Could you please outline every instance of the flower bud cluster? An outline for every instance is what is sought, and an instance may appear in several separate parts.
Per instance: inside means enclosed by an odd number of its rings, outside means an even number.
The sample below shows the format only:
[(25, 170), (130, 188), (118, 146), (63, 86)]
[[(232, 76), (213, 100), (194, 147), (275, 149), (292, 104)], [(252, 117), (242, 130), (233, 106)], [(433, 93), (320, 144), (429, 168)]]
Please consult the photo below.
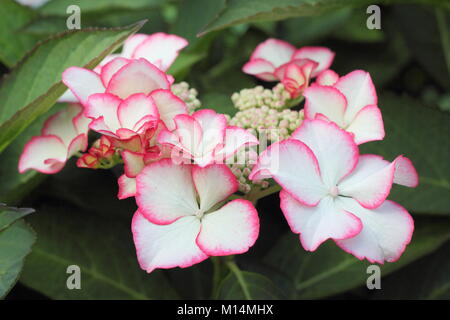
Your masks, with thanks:
[(259, 108), (252, 108), (237, 112), (235, 116), (230, 121), (230, 125), (232, 125), (247, 129), (253, 134), (259, 137), (266, 135), (267, 140), (271, 142), (278, 141), (288, 138), (295, 129), (299, 127), (304, 117), (303, 114), (303, 110), (299, 111), (291, 110), (290, 109), (280, 110), (271, 109), (266, 106)]
[(278, 83), (276, 86), (271, 89), (266, 89), (261, 86), (256, 86), (258, 87), (248, 89), (244, 89), (239, 92), (234, 93), (231, 98), (233, 103), (236, 108), (242, 111), (253, 108), (260, 108), (264, 106), (269, 108), (278, 110), (286, 108), (288, 100), (292, 99), (290, 93), (286, 91), (282, 83)]
[(260, 180), (250, 181), (249, 176), (253, 168), (256, 163), (258, 156), (257, 152), (251, 148), (248, 149), (243, 149), (238, 152), (233, 163), (228, 165), (233, 173), (236, 177), (238, 181), (239, 185), (239, 191), (246, 194), (251, 191), (254, 186), (258, 186), (260, 189), (264, 189), (270, 186), (268, 181)]

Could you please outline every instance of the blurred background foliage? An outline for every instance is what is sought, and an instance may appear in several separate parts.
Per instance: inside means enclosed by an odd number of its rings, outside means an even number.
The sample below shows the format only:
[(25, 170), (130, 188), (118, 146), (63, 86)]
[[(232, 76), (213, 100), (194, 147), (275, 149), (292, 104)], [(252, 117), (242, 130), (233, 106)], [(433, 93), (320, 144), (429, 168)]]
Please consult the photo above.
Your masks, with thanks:
[[(179, 81), (185, 81), (198, 90), (202, 106), (233, 115), (235, 111), (230, 100), (231, 93), (258, 85), (271, 86), (241, 72), (241, 68), (256, 45), (270, 37), (283, 39), (297, 46), (324, 45), (337, 53), (332, 69), (342, 75), (358, 68), (370, 71), (377, 89), (387, 134), (385, 141), (365, 144), (361, 151), (377, 153), (391, 160), (396, 154), (404, 154), (412, 159), (419, 172), (421, 183), (417, 189), (394, 188), (390, 198), (404, 205), (414, 215), (416, 228), (412, 241), (400, 261), (382, 266), (382, 290), (367, 290), (366, 284), (368, 264), (346, 254), (329, 241), (316, 252), (308, 253), (301, 248), (297, 236), (290, 232), (279, 208), (278, 196), (274, 195), (261, 200), (257, 206), (261, 219), (260, 238), (248, 254), (237, 257), (239, 267), (243, 272), (240, 281), (224, 267), (219, 275), (223, 279), (213, 296), (220, 299), (310, 299), (321, 298), (376, 299), (450, 299), (449, 247), (450, 229), (450, 18), (448, 1), (381, 1), (381, 30), (369, 30), (366, 26), (368, 1), (362, 0), (98, 0), (52, 0), (40, 8), (30, 9), (10, 0), (0, 0), (0, 51), (1, 73), (12, 74), (1, 83), (3, 87), (15, 80), (25, 86), (23, 95), (36, 89), (34, 83), (43, 79), (39, 76), (31, 82), (23, 82), (25, 63), (19, 62), (35, 45), (48, 38), (54, 39), (27, 56), (41, 55), (41, 64), (50, 66), (58, 62), (94, 66), (94, 62), (132, 29), (111, 32), (110, 43), (54, 35), (66, 30), (67, 7), (72, 4), (80, 5), (82, 27), (118, 28), (148, 19), (139, 32), (150, 33), (161, 31), (178, 34), (189, 40), (190, 44), (181, 54), (169, 71)], [(71, 160), (60, 174), (47, 177), (32, 171), (20, 176), (17, 172), (17, 161), (25, 142), (32, 136), (38, 134), (45, 118), (63, 105), (48, 102), (17, 136), (7, 138), (11, 143), (0, 153), (0, 202), (33, 208), (37, 211), (22, 221), (24, 215), (10, 208), (0, 208), (0, 294), (9, 299), (156, 299), (177, 298), (204, 299), (212, 296), (212, 264), (218, 261), (209, 260), (190, 268), (155, 272), (148, 275), (137, 265), (130, 227), (131, 218), (136, 207), (132, 200), (117, 201), (117, 171), (92, 171), (75, 167)], [(82, 290), (66, 290), (67, 265), (80, 265), (82, 272)], [(11, 104), (14, 86), (9, 90), (0, 90), (0, 129)], [(86, 54), (85, 59), (60, 55), (70, 41), (80, 41), (80, 54)], [(45, 73), (50, 83), (59, 81), (57, 67)], [(28, 70), (39, 69), (37, 63)], [(7, 294), (15, 281), (19, 283)], [(28, 109), (38, 108), (32, 102)], [(33, 243), (32, 251), (24, 261)]]

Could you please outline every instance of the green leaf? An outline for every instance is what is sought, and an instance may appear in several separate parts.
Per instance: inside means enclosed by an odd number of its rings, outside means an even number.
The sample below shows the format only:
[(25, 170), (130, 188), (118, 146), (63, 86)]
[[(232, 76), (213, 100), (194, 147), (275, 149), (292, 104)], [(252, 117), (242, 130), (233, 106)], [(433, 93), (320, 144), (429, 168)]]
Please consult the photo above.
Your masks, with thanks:
[(382, 94), (380, 98), (378, 104), (381, 109), (384, 121), (386, 136), (383, 141), (367, 143), (361, 146), (361, 153), (372, 153), (379, 154), (389, 160), (393, 160), (397, 155), (402, 154), (411, 159), (418, 172), (420, 179), (419, 187), (413, 189), (395, 185), (389, 198), (401, 204), (414, 213), (433, 214), (450, 214), (450, 165), (448, 149), (450, 142), (450, 114), (424, 106), (419, 101), (411, 98), (398, 96), (391, 94)]
[(75, 2), (72, 0), (54, 0), (50, 1), (37, 10), (43, 15), (68, 16), (67, 9), (70, 5), (75, 5), (79, 6), (83, 15), (87, 13), (109, 10), (114, 9), (139, 9), (160, 6), (165, 0), (135, 0), (131, 1), (115, 0), (78, 0)]
[(34, 209), (28, 208), (21, 208), (7, 207), (6, 205), (0, 204), (0, 232), (3, 231), (10, 226), (15, 222), (24, 217), (34, 212)]
[(0, 0), (0, 10), (2, 13), (2, 19), (0, 19), (0, 61), (9, 67), (13, 66), (15, 64), (24, 56), (27, 51), (31, 49), (36, 42), (38, 37), (20, 32), (20, 28), (33, 20), (36, 15), (30, 8), (22, 6), (13, 0)]
[[(359, 7), (365, 5), (372, 4), (372, 1), (366, 0), (351, 0), (347, 1), (337, 0), (227, 0), (225, 8), (217, 15), (211, 17), (211, 22), (202, 30), (201, 34), (243, 23), (263, 21), (275, 21), (300, 16), (308, 16), (319, 15), (334, 10), (345, 7)], [(423, 3), (441, 5), (442, 7), (449, 8), (448, 1), (444, 0), (416, 0), (415, 3)], [(395, 1), (389, 0), (385, 0), (386, 3), (391, 4)], [(396, 2), (403, 2), (402, 0)]]
[(8, 76), (4, 78), (0, 88), (0, 133), (0, 153), (29, 125), (38, 117), (48, 111), (59, 97), (67, 88), (60, 82), (62, 71), (71, 66), (83, 66), (87, 68), (93, 68), (108, 54), (115, 49), (129, 36), (141, 28), (144, 22), (140, 22), (124, 28), (106, 29), (88, 29), (65, 32), (49, 39), (36, 47)]
[[(314, 299), (327, 297), (363, 285), (366, 281), (368, 276), (366, 271), (370, 263), (366, 261), (361, 261), (337, 247), (332, 241), (328, 241), (320, 246), (316, 252), (306, 252), (301, 246), (297, 236), (290, 234), (283, 237), (270, 251), (265, 260), (267, 264), (291, 279), (296, 288), (296, 295), (290, 298), (303, 299)], [(411, 242), (402, 256), (397, 262), (387, 263), (381, 267), (382, 277), (389, 274), (435, 250), (450, 238), (450, 222), (444, 219), (438, 219), (433, 223), (432, 219), (422, 220), (416, 219), (416, 228)], [(276, 275), (273, 280), (278, 283)]]
[[(130, 212), (128, 223), (95, 215), (91, 212), (85, 212), (72, 208), (66, 204), (59, 208), (42, 207), (30, 222), (39, 235), (38, 239), (32, 253), (27, 259), (20, 280), (24, 284), (54, 299), (172, 299), (177, 297), (167, 280), (163, 271), (155, 271), (149, 274), (140, 269), (137, 260), (130, 227), (132, 212)], [(81, 290), (70, 290), (65, 286), (69, 275), (65, 272), (70, 265), (76, 265), (80, 267), (81, 273)]]
[(285, 40), (291, 43), (301, 46), (311, 43), (339, 28), (352, 14), (352, 10), (348, 8), (345, 8), (337, 10), (319, 16), (309, 17), (300, 17), (283, 21), (282, 25), (286, 33)]
[[(139, 32), (149, 34), (166, 29), (166, 25), (159, 11), (154, 8), (143, 8), (141, 9), (114, 9), (101, 12), (101, 16), (96, 12), (86, 13), (83, 11), (81, 22), (82, 28), (97, 27), (114, 27), (128, 25), (138, 21), (146, 19), (152, 22), (145, 24)], [(48, 36), (54, 33), (58, 33), (67, 30), (66, 19), (67, 21), (67, 16), (43, 16), (45, 17), (40, 17), (24, 27), (22, 32), (40, 36)]]
[(443, 299), (447, 300), (450, 299), (450, 255), (448, 254), (450, 249), (450, 243), (447, 243), (434, 253), (412, 264), (388, 277), (381, 282), (381, 290), (376, 290), (374, 297), (376, 299), (412, 299), (416, 300), (433, 299)]
[(284, 297), (282, 293), (270, 279), (260, 274), (252, 272), (242, 271), (239, 270), (239, 277), (234, 272), (230, 272), (222, 281), (219, 287), (216, 298), (220, 300), (262, 300), (272, 300), (283, 299)]
[[(450, 16), (448, 11), (442, 13), (443, 24), (440, 28), (435, 11), (431, 8), (425, 8), (421, 6), (407, 5), (409, 6), (396, 6), (393, 10), (393, 17), (395, 20), (395, 28), (401, 32), (412, 55), (418, 63), (420, 63), (427, 72), (433, 78), (445, 89), (450, 88), (450, 65), (446, 65), (446, 55), (450, 55), (450, 52), (445, 53), (444, 41), (449, 41)], [(448, 57), (448, 63), (450, 63), (450, 57)]]
[(171, 31), (172, 32), (187, 39), (191, 45), (198, 41), (197, 34), (199, 30), (205, 27), (212, 17), (217, 16), (220, 11), (224, 8), (226, 0), (217, 0), (213, 1), (207, 0), (185, 0), (180, 4), (179, 11), (179, 15), (172, 28)]
[(202, 34), (216, 30), (222, 29), (234, 25), (243, 23), (263, 21), (275, 21), (300, 16), (308, 16), (322, 14), (329, 11), (344, 7), (361, 5), (369, 2), (366, 0), (341, 1), (333, 0), (244, 0), (227, 0), (226, 7), (215, 19), (214, 18), (202, 32)]
[(6, 229), (0, 232), (0, 298), (3, 298), (15, 284), (18, 278), (24, 262), (25, 257), (30, 253), (32, 246), (36, 239), (35, 233), (31, 229), (23, 220), (19, 220)]

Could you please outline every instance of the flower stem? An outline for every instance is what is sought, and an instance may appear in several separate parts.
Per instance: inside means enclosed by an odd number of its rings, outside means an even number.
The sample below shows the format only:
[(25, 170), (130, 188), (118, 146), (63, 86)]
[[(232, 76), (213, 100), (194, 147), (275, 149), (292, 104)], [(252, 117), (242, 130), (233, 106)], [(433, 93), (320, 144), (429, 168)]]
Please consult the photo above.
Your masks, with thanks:
[(241, 271), (234, 261), (234, 259), (229, 259), (226, 263), (226, 264), (229, 269), (235, 276), (243, 292), (244, 296), (246, 300), (252, 300), (251, 293), (250, 295), (249, 289)]
[(221, 279), (221, 267), (222, 263), (220, 257), (211, 257), (211, 259), (213, 266), (213, 275), (212, 288), (212, 292), (211, 294), (212, 298), (216, 297)]

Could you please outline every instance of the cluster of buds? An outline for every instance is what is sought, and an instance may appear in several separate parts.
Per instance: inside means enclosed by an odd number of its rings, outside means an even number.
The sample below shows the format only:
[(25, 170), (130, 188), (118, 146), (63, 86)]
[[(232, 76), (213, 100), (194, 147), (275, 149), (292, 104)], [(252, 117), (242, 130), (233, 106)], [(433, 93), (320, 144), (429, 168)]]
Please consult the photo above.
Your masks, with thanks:
[(114, 166), (121, 161), (118, 153), (116, 149), (113, 145), (111, 141), (107, 136), (103, 135), (100, 139), (96, 140), (88, 151), (88, 152), (83, 154), (77, 161), (77, 166), (80, 167), (95, 169), (106, 169), (110, 168)]
[(252, 147), (247, 149), (243, 149), (238, 152), (236, 156), (237, 160), (230, 164), (229, 166), (232, 172), (236, 177), (239, 184), (239, 191), (245, 194), (249, 193), (254, 187), (258, 187), (260, 189), (265, 189), (269, 186), (269, 182), (265, 180), (255, 180), (253, 181), (249, 179), (250, 174), (257, 161), (258, 154)]
[(197, 90), (194, 88), (190, 88), (189, 84), (188, 83), (183, 81), (183, 82), (176, 83), (172, 85), (171, 89), (173, 93), (186, 103), (186, 104), (189, 114), (191, 114), (197, 109), (201, 107), (201, 103), (199, 99), (197, 98), (198, 94)]
[(295, 129), (299, 127), (304, 117), (303, 114), (303, 110), (298, 111), (287, 109), (281, 111), (269, 108), (266, 106), (259, 108), (253, 108), (237, 112), (235, 116), (230, 120), (230, 124), (249, 130), (253, 134), (260, 136), (265, 136), (268, 141), (273, 142), (282, 140), (288, 138)]
[(279, 83), (271, 89), (266, 89), (262, 86), (258, 86), (254, 88), (244, 89), (239, 92), (234, 93), (231, 98), (233, 103), (236, 108), (242, 111), (253, 108), (258, 108), (265, 107), (278, 110), (286, 108), (291, 97), (288, 91), (286, 91), (282, 83)]

